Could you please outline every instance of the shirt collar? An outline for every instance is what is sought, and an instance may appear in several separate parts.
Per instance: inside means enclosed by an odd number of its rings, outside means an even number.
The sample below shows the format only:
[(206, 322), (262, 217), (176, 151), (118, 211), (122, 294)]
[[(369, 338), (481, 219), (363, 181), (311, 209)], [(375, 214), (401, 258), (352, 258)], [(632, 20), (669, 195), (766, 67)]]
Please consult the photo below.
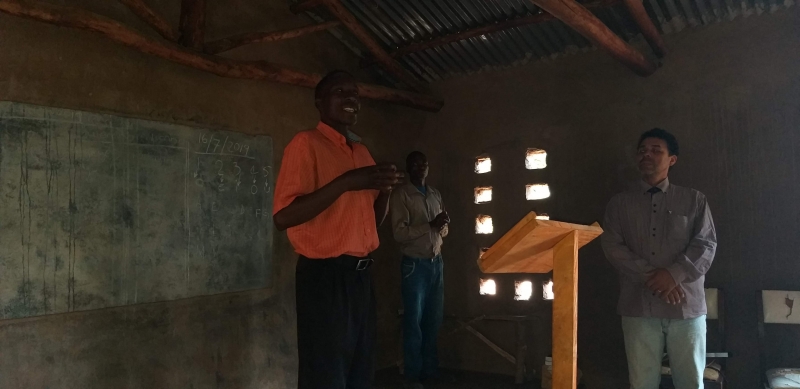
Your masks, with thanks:
[[(669, 178), (665, 178), (662, 182), (655, 186), (659, 189), (666, 194), (670, 185), (669, 180)], [(649, 184), (644, 181), (640, 181), (640, 189), (641, 187), (643, 193), (648, 193), (648, 190), (652, 188)]]
[(335, 144), (344, 147), (349, 148), (347, 144), (347, 139), (340, 133), (336, 130), (330, 126), (320, 121), (317, 125), (316, 129), (329, 139)]
[[(402, 188), (409, 194), (414, 194), (414, 193), (422, 195), (417, 186), (412, 183), (409, 178), (403, 185)], [(430, 190), (426, 182), (425, 188), (429, 191)]]

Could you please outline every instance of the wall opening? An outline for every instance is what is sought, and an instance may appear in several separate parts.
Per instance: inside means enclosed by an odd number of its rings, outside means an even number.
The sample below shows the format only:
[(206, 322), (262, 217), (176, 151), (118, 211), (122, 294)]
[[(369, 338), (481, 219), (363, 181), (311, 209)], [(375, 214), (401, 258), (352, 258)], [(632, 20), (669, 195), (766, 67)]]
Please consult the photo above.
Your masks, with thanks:
[(547, 213), (543, 213), (541, 214), (537, 214), (535, 218), (537, 220), (550, 220), (550, 218), (548, 214)]
[(527, 301), (531, 299), (533, 292), (533, 285), (531, 281), (515, 281), (515, 301)]
[(553, 285), (553, 281), (551, 280), (544, 284), (543, 285), (543, 299), (546, 300), (553, 300), (554, 298)]
[(494, 280), (492, 279), (480, 279), (480, 295), (495, 295), (496, 293), (496, 284)]
[(537, 169), (543, 169), (547, 167), (546, 159), (547, 155), (546, 151), (541, 149), (533, 148), (528, 148), (526, 154), (526, 158), (525, 163), (526, 169), (532, 170)]
[(539, 200), (549, 198), (551, 194), (548, 184), (527, 184), (526, 187), (526, 200)]
[(474, 192), (475, 204), (487, 203), (492, 200), (492, 187), (475, 187)]
[(487, 215), (479, 215), (476, 219), (476, 225), (475, 230), (476, 234), (490, 234), (493, 232), (492, 217)]
[(492, 167), (491, 160), (489, 157), (479, 157), (476, 159), (475, 168), (475, 172), (479, 174), (481, 174), (491, 172)]

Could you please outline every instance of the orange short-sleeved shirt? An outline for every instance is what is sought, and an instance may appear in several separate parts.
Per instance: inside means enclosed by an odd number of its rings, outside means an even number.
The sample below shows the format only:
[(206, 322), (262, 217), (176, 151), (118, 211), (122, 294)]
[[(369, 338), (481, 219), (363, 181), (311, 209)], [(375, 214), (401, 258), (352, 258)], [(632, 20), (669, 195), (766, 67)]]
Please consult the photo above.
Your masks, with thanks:
[[(362, 167), (376, 165), (366, 147), (353, 142), (352, 149), (347, 143), (345, 137), (329, 126), (320, 122), (315, 129), (298, 133), (285, 148), (274, 196), (274, 213), (278, 212), (289, 205), (298, 197), (314, 192), (349, 170)], [(379, 246), (375, 216), (373, 205), (380, 191), (371, 190), (345, 192), (327, 209), (310, 221), (288, 229), (288, 237), (297, 253), (309, 258), (318, 259), (337, 257), (344, 254), (362, 257), (367, 256)]]

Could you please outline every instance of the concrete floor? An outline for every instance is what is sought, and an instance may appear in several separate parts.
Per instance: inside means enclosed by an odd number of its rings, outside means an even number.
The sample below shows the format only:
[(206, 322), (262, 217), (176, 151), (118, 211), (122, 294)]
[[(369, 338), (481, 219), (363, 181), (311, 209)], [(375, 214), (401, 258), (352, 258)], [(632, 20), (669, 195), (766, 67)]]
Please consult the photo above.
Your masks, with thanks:
[[(425, 383), (425, 389), (524, 389), (540, 389), (539, 382), (530, 382), (520, 385), (514, 385), (514, 377), (502, 375), (494, 375), (460, 371), (449, 371), (442, 371), (442, 377), (435, 382)], [(377, 372), (374, 389), (402, 389), (403, 378), (396, 368), (390, 368)]]

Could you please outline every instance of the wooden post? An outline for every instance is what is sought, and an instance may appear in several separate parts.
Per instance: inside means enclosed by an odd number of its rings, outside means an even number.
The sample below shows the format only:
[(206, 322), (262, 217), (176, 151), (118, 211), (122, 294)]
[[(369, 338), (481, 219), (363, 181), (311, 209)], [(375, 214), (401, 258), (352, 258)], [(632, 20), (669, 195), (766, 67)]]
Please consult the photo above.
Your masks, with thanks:
[(131, 10), (136, 15), (159, 33), (163, 37), (171, 41), (178, 41), (178, 35), (175, 31), (162, 17), (157, 14), (141, 0), (118, 0)]
[(655, 25), (650, 18), (645, 9), (642, 0), (624, 0), (626, 7), (642, 33), (642, 34), (658, 58), (663, 58), (666, 54), (667, 51), (662, 38)]
[(553, 268), (554, 297), (553, 308), (553, 344), (552, 348), (553, 362), (553, 389), (575, 389), (577, 384), (577, 299), (579, 231), (572, 231), (554, 247)]
[[(30, 0), (0, 0), (0, 12), (15, 16), (31, 19), (55, 25), (99, 33), (111, 40), (142, 52), (186, 66), (202, 70), (219, 76), (233, 78), (270, 81), (309, 88), (314, 88), (321, 78), (319, 74), (307, 73), (263, 61), (239, 61), (193, 52), (177, 45), (143, 36), (115, 21), (103, 16), (79, 9)], [(434, 112), (439, 111), (444, 104), (441, 100), (431, 96), (370, 84), (358, 83), (360, 97), (381, 100)]]
[(205, 19), (206, 7), (206, 0), (182, 0), (181, 5), (180, 28), (181, 33), (179, 43), (187, 47), (197, 50), (202, 50), (204, 42)]
[(639, 52), (612, 32), (605, 24), (584, 7), (573, 0), (530, 0), (535, 4), (539, 6), (572, 28), (599, 47), (604, 49), (621, 62), (640, 76), (647, 76), (655, 72), (656, 68), (655, 64), (646, 58)]
[(341, 23), (337, 21), (333, 21), (287, 30), (268, 32), (244, 33), (205, 44), (203, 49), (210, 54), (216, 54), (230, 50), (242, 46), (255, 43), (270, 42), (300, 37), (317, 32), (326, 30), (340, 25)]
[(411, 88), (417, 91), (426, 91), (428, 88), (421, 82), (408, 72), (387, 53), (372, 37), (349, 11), (344, 6), (340, 0), (322, 0), (325, 5), (332, 14), (336, 17), (355, 35), (357, 39), (363, 43), (375, 58), (376, 62), (389, 72)]

